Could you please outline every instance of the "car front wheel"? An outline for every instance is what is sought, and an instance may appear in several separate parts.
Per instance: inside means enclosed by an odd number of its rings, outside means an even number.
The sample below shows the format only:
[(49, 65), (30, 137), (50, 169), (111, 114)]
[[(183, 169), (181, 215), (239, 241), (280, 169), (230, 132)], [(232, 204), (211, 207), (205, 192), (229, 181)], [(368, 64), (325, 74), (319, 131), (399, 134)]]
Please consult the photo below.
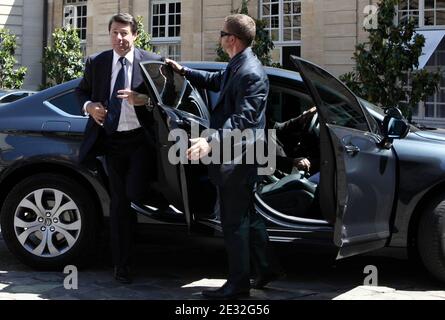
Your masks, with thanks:
[(69, 265), (82, 266), (91, 254), (94, 247), (95, 223), (95, 206), (90, 196), (78, 182), (70, 178), (54, 174), (39, 174), (30, 177), (17, 184), (8, 194), (2, 207), (0, 221), (3, 238), (11, 252), (27, 265), (40, 269), (59, 269)]
[(419, 221), (418, 238), (418, 244), (419, 254), (423, 263), (430, 273), (441, 281), (445, 282), (445, 195), (440, 195), (432, 200), (425, 209)]

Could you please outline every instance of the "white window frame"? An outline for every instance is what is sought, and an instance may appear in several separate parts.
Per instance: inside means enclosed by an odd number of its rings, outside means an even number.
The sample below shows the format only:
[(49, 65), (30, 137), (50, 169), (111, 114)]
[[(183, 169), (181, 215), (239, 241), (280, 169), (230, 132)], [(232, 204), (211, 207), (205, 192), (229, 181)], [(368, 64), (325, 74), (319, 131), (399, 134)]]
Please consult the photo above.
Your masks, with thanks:
[(170, 43), (174, 42), (178, 42), (182, 41), (180, 36), (172, 37), (164, 36), (166, 37), (154, 37), (153, 34), (153, 20), (154, 10), (153, 10), (155, 5), (164, 4), (166, 5), (166, 14), (165, 35), (168, 35), (168, 29), (169, 25), (168, 21), (169, 13), (169, 4), (174, 3), (181, 3), (181, 13), (179, 14), (182, 14), (182, 2), (178, 0), (156, 0), (151, 2), (150, 11), (150, 29), (152, 37), (153, 40), (157, 43), (165, 42)]
[[(86, 22), (85, 27), (79, 28), (77, 24), (78, 18), (85, 18), (86, 19), (88, 15), (87, 0), (64, 0), (63, 3), (63, 21), (62, 25), (65, 27), (67, 25), (67, 21), (68, 17), (65, 16), (67, 9), (71, 7), (73, 9), (72, 12), (72, 16), (68, 18), (72, 19), (74, 25), (72, 27), (76, 29), (86, 30), (85, 31), (85, 39), (80, 38), (81, 51), (82, 50), (84, 56), (86, 55), (87, 35), (87, 24)], [(87, 15), (85, 16), (81, 16), (79, 17), (77, 14), (78, 7), (82, 7), (85, 6), (87, 11)]]
[[(279, 24), (279, 38), (277, 41), (273, 41), (276, 46), (291, 46), (289, 45), (297, 46), (301, 45), (301, 38), (300, 36), (300, 40), (283, 40), (284, 38), (284, 1), (293, 3), (295, 2), (299, 2), (301, 7), (302, 0), (279, 0), (278, 2), (279, 8), (278, 12)], [(263, 15), (263, 5), (265, 1), (264, 0), (260, 0), (260, 5), (259, 9), (260, 13), (260, 18), (262, 19), (269, 19), (269, 16), (266, 18)], [(302, 28), (301, 21), (299, 27), (301, 33)], [(297, 17), (298, 15), (302, 18), (302, 12), (299, 13), (301, 14), (296, 14)], [(299, 28), (291, 27), (291, 30), (297, 29)], [(293, 16), (295, 15), (290, 15)]]
[[(159, 42), (155, 43), (152, 43), (152, 44), (154, 51), (164, 56), (177, 61), (181, 60), (181, 44), (180, 42), (176, 42), (172, 43), (173, 42)], [(177, 46), (179, 50), (175, 50), (175, 54), (171, 55), (169, 53), (170, 46)], [(162, 51), (167, 50), (167, 53)], [(159, 48), (160, 47), (163, 49), (159, 50)]]
[[(298, 1), (302, 6), (302, 0), (279, 0), (278, 3), (279, 8), (278, 11), (279, 25), (278, 32), (279, 36), (278, 37), (278, 41), (273, 41), (275, 47), (274, 51), (277, 50), (280, 56), (279, 61), (273, 61), (283, 64), (283, 47), (301, 47), (302, 42), (301, 37), (302, 24), (301, 23), (303, 12), (301, 11), (299, 15), (300, 17), (300, 27), (299, 25), (300, 33), (300, 40), (288, 40), (284, 41), (284, 1), (293, 3)], [(271, 14), (265, 17), (264, 18), (263, 12), (263, 8), (264, 0), (259, 0), (259, 13), (260, 19), (270, 19)], [(293, 26), (291, 29), (292, 30), (296, 29)], [(271, 1), (267, 1), (268, 3)], [(271, 36), (270, 31), (269, 34)]]
[[(413, 120), (420, 121), (424, 120), (432, 123), (445, 120), (445, 117), (438, 117), (438, 107), (442, 106), (443, 102), (437, 102), (437, 96), (440, 92), (440, 90), (444, 88), (442, 86), (435, 95), (434, 102), (425, 102), (421, 101), (418, 105), (418, 111), (417, 115), (413, 115)], [(425, 4), (425, 0), (419, 0), (419, 24), (416, 29), (419, 30), (432, 30), (445, 29), (445, 25), (425, 25)], [(434, 116), (426, 116), (426, 104), (434, 104)], [(398, 23), (399, 19), (399, 7), (397, 4), (396, 8), (396, 12), (395, 23)], [(436, 1), (434, 9), (426, 9), (426, 10), (436, 12)], [(431, 69), (432, 72), (437, 69)], [(445, 8), (438, 8), (441, 9), (445, 9)], [(427, 66), (424, 67), (427, 68)]]
[[(445, 115), (441, 116), (439, 116), (439, 112), (438, 108), (441, 107), (445, 107), (445, 100), (443, 101), (439, 101), (440, 97), (441, 91), (445, 91), (445, 84), (443, 87), (442, 84), (442, 80), (443, 82), (442, 78), (439, 83), (439, 85), (438, 89), (434, 95), (433, 98), (435, 100), (424, 102), (422, 100), (423, 113), (422, 115), (424, 119), (430, 119), (428, 120), (438, 119), (445, 120)], [(434, 106), (434, 117), (428, 116), (428, 118), (425, 114), (425, 106), (426, 104), (430, 104)], [(425, 68), (429, 71), (433, 72), (437, 71), (437, 67), (441, 65), (436, 63), (432, 66), (425, 66)], [(444, 54), (445, 54), (445, 50), (443, 50), (435, 49), (439, 52), (435, 52), (433, 57), (430, 58), (438, 59), (438, 57), (439, 53)], [(442, 77), (445, 77), (445, 71), (443, 70), (443, 66), (441, 66)], [(420, 112), (419, 115), (420, 117)]]
[[(425, 0), (419, 0), (419, 9), (418, 7), (419, 15), (419, 23), (418, 28), (421, 28), (422, 30), (435, 29), (440, 29), (445, 28), (445, 24), (437, 25), (425, 25), (425, 10), (434, 12), (435, 15), (437, 11), (436, 5), (436, 1), (435, 4), (435, 8), (433, 9), (425, 9)], [(398, 22), (399, 20), (399, 7), (397, 4), (396, 9), (396, 14), (395, 21)], [(445, 9), (445, 8), (439, 8), (439, 10)]]
[[(153, 0), (150, 4), (150, 32), (152, 36), (152, 44), (156, 52), (156, 47), (160, 47), (167, 51), (164, 55), (175, 60), (180, 60), (181, 54), (181, 36), (172, 37), (168, 37), (168, 31), (169, 25), (168, 21), (169, 15), (169, 4), (174, 3), (181, 3), (181, 10), (180, 14), (182, 15), (182, 1), (176, 0)], [(166, 37), (154, 37), (153, 32), (153, 27), (154, 5), (165, 4), (166, 6), (166, 10), (165, 17), (166, 15), (165, 33)], [(170, 46), (176, 46), (180, 49), (176, 49), (175, 55), (169, 55), (168, 52), (170, 50)], [(182, 31), (179, 24), (180, 31), (180, 35)], [(181, 18), (181, 23), (182, 25), (182, 16)], [(162, 54), (164, 52), (159, 52)]]

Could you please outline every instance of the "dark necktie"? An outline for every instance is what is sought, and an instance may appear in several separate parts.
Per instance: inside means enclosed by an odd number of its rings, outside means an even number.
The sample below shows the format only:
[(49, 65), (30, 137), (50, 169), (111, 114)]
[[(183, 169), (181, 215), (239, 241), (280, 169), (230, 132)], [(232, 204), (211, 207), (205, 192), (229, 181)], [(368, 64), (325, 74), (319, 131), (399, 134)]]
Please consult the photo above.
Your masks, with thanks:
[(121, 68), (117, 76), (113, 89), (109, 103), (107, 111), (106, 119), (104, 123), (104, 128), (107, 134), (113, 134), (117, 129), (119, 122), (120, 115), (121, 111), (122, 100), (117, 97), (117, 91), (125, 88), (126, 78), (126, 74), (125, 69), (126, 61), (125, 57), (120, 57), (119, 60), (121, 64)]

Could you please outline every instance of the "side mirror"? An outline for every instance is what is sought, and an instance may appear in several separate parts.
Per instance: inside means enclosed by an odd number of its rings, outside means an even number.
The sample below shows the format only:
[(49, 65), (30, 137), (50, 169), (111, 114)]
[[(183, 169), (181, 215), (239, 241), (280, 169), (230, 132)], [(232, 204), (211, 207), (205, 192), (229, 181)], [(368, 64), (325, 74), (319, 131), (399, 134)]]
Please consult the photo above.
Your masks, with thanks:
[(386, 132), (385, 137), (393, 139), (402, 139), (406, 137), (406, 136), (409, 132), (409, 127), (405, 120), (390, 117), (387, 121)]
[(396, 139), (404, 139), (409, 132), (409, 126), (403, 116), (401, 112), (398, 108), (391, 108), (386, 110), (386, 115), (383, 121), (383, 131), (385, 138)]
[(394, 139), (402, 139), (406, 137), (409, 132), (409, 126), (407, 122), (404, 118), (401, 112), (398, 108), (391, 108), (386, 111), (386, 116), (384, 117), (382, 126), (384, 136), (384, 140), (382, 143), (383, 147), (390, 148)]

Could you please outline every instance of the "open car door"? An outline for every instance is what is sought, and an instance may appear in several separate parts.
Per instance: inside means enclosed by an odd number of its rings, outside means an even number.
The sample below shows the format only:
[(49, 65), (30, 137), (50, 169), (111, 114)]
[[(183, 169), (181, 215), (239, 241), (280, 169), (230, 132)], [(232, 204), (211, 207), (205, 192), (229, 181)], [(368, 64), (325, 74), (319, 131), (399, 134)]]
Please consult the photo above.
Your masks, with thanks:
[(188, 205), (188, 199), (187, 188), (184, 165), (173, 161), (176, 159), (169, 159), (169, 151), (177, 148), (173, 146), (178, 143), (187, 144), (182, 147), (186, 148), (188, 144), (188, 138), (186, 133), (182, 140), (170, 141), (169, 136), (173, 129), (183, 129), (185, 133), (190, 126), (190, 123), (186, 121), (199, 121), (196, 119), (185, 118), (181, 112), (176, 109), (181, 102), (187, 86), (187, 82), (185, 78), (173, 72), (171, 67), (162, 62), (156, 61), (146, 61), (140, 63), (142, 69), (145, 82), (149, 90), (153, 105), (153, 115), (155, 123), (155, 133), (157, 156), (158, 184), (160, 191), (171, 205), (183, 212), (185, 216), (186, 223), (190, 226), (191, 220), (191, 214)]
[[(335, 223), (334, 242), (339, 248), (337, 259), (384, 247), (390, 236), (390, 219), (393, 207), (396, 184), (396, 161), (394, 151), (381, 146), (380, 142), (383, 137), (377, 132), (372, 131), (363, 110), (356, 97), (348, 88), (333, 76), (316, 65), (292, 55), (291, 59), (298, 69), (317, 106), (320, 122), (321, 163), (320, 192), (321, 209), (323, 214), (329, 216), (330, 222)], [(329, 187), (333, 200), (329, 206), (330, 201), (324, 201), (324, 196), (329, 197)], [(330, 148), (323, 144), (323, 138), (329, 140)], [(330, 169), (324, 171), (323, 167)]]

